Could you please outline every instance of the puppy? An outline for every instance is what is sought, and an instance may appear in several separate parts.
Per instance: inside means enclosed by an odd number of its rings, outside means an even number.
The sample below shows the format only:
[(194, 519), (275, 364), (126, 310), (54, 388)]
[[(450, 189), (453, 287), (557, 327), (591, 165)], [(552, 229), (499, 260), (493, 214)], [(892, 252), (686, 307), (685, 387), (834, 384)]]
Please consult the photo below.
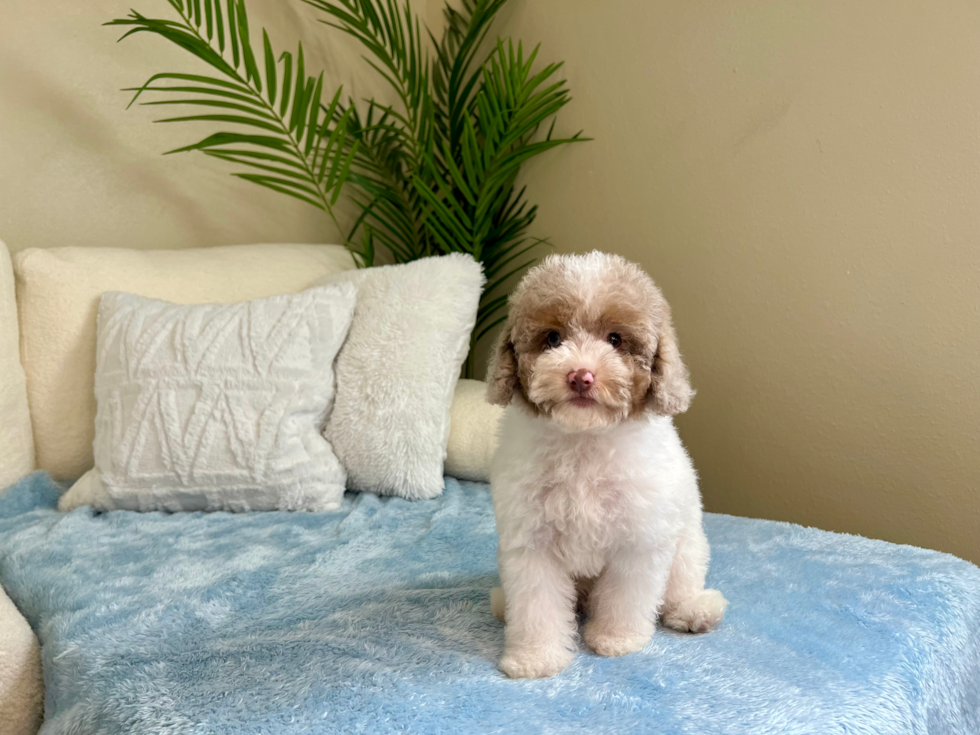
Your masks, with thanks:
[(582, 632), (586, 644), (600, 656), (618, 656), (641, 650), (650, 640), (659, 612), (664, 625), (680, 631), (706, 632), (720, 622), (728, 603), (719, 591), (704, 588), (709, 556), (696, 473), (670, 418), (688, 409), (693, 393), (679, 352), (668, 304), (650, 278), (637, 266), (618, 256), (594, 252), (584, 255), (551, 256), (528, 272), (510, 299), (510, 314), (490, 360), (488, 400), (507, 407), (500, 429), (500, 442), (491, 467), (491, 485), (499, 537), (498, 560), (502, 588), (492, 591), (494, 614), (506, 621), (505, 650), (499, 666), (511, 678), (552, 677), (571, 663), (577, 635), (577, 605), (589, 617)]

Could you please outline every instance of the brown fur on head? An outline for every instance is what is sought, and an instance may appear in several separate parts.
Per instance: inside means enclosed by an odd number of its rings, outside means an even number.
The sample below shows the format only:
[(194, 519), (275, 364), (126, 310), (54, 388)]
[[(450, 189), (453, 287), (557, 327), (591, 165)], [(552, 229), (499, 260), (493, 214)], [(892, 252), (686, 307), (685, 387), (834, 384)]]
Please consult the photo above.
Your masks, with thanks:
[[(527, 273), (510, 298), (510, 315), (492, 354), (488, 374), (488, 401), (507, 406), (516, 394), (531, 411), (547, 415), (573, 430), (607, 427), (648, 410), (663, 416), (686, 412), (694, 393), (689, 383), (688, 372), (680, 356), (668, 304), (655, 284), (638, 266), (620, 257), (595, 251), (585, 255), (551, 255)], [(576, 371), (588, 372), (594, 380), (584, 393), (577, 392), (572, 381)]]

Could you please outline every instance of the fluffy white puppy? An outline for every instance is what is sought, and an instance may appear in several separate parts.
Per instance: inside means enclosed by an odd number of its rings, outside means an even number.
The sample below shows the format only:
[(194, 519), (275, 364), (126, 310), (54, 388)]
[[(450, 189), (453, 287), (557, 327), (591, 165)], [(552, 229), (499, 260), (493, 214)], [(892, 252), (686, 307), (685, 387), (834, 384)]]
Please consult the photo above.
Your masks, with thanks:
[(637, 266), (617, 256), (595, 252), (585, 255), (551, 256), (528, 272), (511, 297), (509, 318), (490, 359), (488, 399), (493, 403), (509, 406), (500, 427), (500, 440), (490, 474), (499, 539), (498, 560), (502, 589), (493, 590), (493, 612), (507, 622), (501, 669), (513, 678), (546, 677), (559, 672), (571, 663), (577, 635), (577, 605), (588, 617), (582, 634), (587, 645), (599, 655), (618, 656), (641, 650), (650, 640), (658, 613), (665, 625), (680, 631), (707, 632), (721, 620), (728, 602), (717, 590), (703, 588), (709, 559), (696, 474), (670, 418), (687, 409), (693, 394), (677, 345), (668, 304), (650, 278)]

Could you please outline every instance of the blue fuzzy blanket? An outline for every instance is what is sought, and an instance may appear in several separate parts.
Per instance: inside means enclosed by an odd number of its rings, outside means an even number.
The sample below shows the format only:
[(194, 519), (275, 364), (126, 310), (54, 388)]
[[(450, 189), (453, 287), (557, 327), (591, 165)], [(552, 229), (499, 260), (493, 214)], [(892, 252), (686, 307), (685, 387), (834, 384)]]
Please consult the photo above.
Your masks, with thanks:
[(792, 734), (980, 733), (980, 569), (939, 553), (777, 523), (709, 514), (705, 519), (714, 557), (709, 582), (732, 602), (720, 629), (699, 637), (660, 630), (643, 653), (605, 660), (583, 650), (571, 668), (551, 680), (509, 681), (496, 670), (504, 629), (490, 614), (488, 591), (496, 584), (494, 523), (487, 486), (448, 479), (443, 497), (416, 503), (370, 495), (348, 495), (341, 510), (330, 513), (181, 514), (77, 511), (64, 515), (53, 510), (60, 488), (38, 473), (0, 496), (0, 580), (42, 641), (47, 695), (45, 733), (202, 733), (483, 732), (522, 733), (601, 732)]

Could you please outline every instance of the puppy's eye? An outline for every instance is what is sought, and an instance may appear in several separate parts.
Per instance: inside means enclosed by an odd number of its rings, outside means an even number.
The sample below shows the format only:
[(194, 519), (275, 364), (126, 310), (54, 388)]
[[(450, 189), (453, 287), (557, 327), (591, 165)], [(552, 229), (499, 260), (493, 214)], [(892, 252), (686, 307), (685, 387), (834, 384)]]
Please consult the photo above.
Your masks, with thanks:
[(616, 333), (610, 333), (607, 338), (609, 343), (615, 348), (618, 348), (622, 343), (622, 338), (620, 334)]
[(560, 333), (556, 331), (552, 331), (547, 334), (546, 340), (547, 344), (550, 348), (556, 348), (561, 345), (562, 341)]

